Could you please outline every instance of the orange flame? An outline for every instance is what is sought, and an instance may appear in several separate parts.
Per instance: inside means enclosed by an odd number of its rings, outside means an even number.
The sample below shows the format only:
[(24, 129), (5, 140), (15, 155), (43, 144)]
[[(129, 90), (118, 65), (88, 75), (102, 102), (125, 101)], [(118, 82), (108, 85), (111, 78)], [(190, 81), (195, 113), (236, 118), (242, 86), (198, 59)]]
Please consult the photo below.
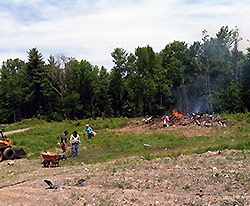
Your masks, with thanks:
[(177, 110), (174, 110), (172, 111), (174, 116), (175, 116), (179, 119), (183, 118), (185, 114), (178, 113)]

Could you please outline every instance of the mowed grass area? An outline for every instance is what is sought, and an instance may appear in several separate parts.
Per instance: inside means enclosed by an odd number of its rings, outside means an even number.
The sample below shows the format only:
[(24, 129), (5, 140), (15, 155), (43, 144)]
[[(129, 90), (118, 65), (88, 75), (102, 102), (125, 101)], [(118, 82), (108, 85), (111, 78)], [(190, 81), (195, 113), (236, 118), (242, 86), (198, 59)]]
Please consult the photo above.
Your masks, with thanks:
[[(79, 133), (81, 137), (82, 145), (79, 149), (79, 153), (78, 157), (67, 161), (62, 161), (62, 164), (78, 164), (82, 162), (89, 163), (103, 162), (108, 160), (130, 156), (142, 156), (149, 160), (153, 158), (170, 156), (171, 157), (177, 156), (181, 154), (202, 153), (209, 150), (212, 151), (228, 149), (250, 150), (250, 113), (245, 114), (223, 115), (230, 123), (227, 127), (221, 127), (215, 126), (211, 128), (204, 128), (196, 126), (184, 127), (180, 127), (173, 129), (156, 130), (152, 129), (144, 133), (135, 134), (135, 132), (118, 132), (114, 129), (122, 128), (135, 119), (122, 118), (104, 119), (100, 118), (95, 120), (91, 119), (74, 121), (50, 122), (34, 119), (27, 120), (11, 125), (7, 125), (6, 131), (17, 129), (30, 127), (31, 129), (25, 132), (8, 136), (13, 139), (13, 144), (17, 147), (22, 147), (28, 153), (32, 154), (33, 157), (41, 156), (41, 151), (54, 151), (59, 147), (60, 137), (64, 130), (68, 130), (70, 134), (75, 130)], [(89, 141), (83, 132), (86, 124), (90, 124), (98, 135)], [(71, 156), (71, 151), (67, 151), (67, 156)], [(70, 135), (67, 136), (69, 140)]]

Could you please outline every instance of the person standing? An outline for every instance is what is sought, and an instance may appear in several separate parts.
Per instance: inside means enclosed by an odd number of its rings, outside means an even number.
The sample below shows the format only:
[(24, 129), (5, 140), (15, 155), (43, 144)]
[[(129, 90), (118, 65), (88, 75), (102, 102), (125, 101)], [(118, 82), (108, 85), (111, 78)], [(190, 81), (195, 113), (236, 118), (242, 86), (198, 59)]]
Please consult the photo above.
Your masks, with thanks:
[(81, 144), (80, 139), (80, 137), (77, 132), (78, 131), (74, 131), (71, 136), (70, 139), (70, 144), (72, 148), (72, 157), (74, 157), (78, 155), (78, 152), (79, 144)]
[(91, 127), (87, 124), (86, 126), (86, 130), (88, 134), (88, 139), (92, 139), (92, 135), (93, 131)]
[(163, 126), (165, 127), (169, 127), (168, 122), (170, 121), (169, 116), (166, 115), (166, 114), (162, 117), (163, 121)]
[(61, 136), (61, 147), (64, 154), (63, 156), (64, 160), (66, 158), (66, 154), (65, 156), (67, 149), (67, 139), (68, 131), (66, 130)]

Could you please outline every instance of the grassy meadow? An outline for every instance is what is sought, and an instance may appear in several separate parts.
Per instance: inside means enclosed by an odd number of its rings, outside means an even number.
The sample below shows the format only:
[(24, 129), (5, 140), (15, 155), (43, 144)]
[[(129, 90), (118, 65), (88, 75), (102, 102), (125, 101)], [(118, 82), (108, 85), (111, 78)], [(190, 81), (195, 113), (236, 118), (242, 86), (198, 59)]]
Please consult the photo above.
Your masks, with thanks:
[[(44, 120), (32, 119), (24, 120), (15, 124), (6, 125), (5, 131), (9, 131), (17, 129), (27, 128), (31, 128), (30, 130), (20, 133), (13, 134), (7, 137), (12, 138), (14, 147), (22, 147), (29, 154), (29, 158), (34, 158), (41, 157), (41, 152), (46, 151), (54, 151), (59, 147), (60, 137), (64, 130), (69, 130), (68, 140), (71, 134), (75, 129), (80, 134), (82, 145), (79, 149), (79, 153), (78, 157), (62, 163), (63, 164), (78, 164), (82, 162), (89, 163), (93, 163), (106, 161), (112, 159), (130, 156), (144, 156), (144, 158), (149, 160), (153, 158), (170, 156), (174, 157), (182, 154), (201, 153), (208, 151), (212, 151), (228, 149), (250, 150), (250, 113), (238, 114), (231, 115), (227, 114), (221, 115), (231, 123), (226, 127), (220, 127), (216, 126), (209, 128), (194, 126), (163, 129), (150, 129), (145, 132), (138, 133), (129, 131), (122, 132), (117, 129), (122, 128), (135, 119), (121, 118), (102, 119), (102, 118), (72, 121), (52, 122), (45, 122)], [(98, 134), (91, 140), (87, 140), (87, 135), (84, 135), (85, 124), (89, 124)], [(70, 148), (66, 155), (71, 156)]]

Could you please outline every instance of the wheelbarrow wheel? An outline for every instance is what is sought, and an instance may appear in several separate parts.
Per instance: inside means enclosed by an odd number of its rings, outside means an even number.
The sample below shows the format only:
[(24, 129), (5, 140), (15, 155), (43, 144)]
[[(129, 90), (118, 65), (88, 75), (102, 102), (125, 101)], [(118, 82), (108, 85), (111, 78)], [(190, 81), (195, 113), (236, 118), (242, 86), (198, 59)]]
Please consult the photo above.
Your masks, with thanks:
[(50, 165), (49, 161), (45, 160), (41, 163), (45, 166), (43, 167), (49, 167), (49, 163)]
[(3, 154), (6, 159), (13, 159), (15, 155), (15, 151), (11, 148), (8, 148), (4, 150)]
[(0, 151), (0, 163), (2, 161), (3, 157), (2, 151)]

